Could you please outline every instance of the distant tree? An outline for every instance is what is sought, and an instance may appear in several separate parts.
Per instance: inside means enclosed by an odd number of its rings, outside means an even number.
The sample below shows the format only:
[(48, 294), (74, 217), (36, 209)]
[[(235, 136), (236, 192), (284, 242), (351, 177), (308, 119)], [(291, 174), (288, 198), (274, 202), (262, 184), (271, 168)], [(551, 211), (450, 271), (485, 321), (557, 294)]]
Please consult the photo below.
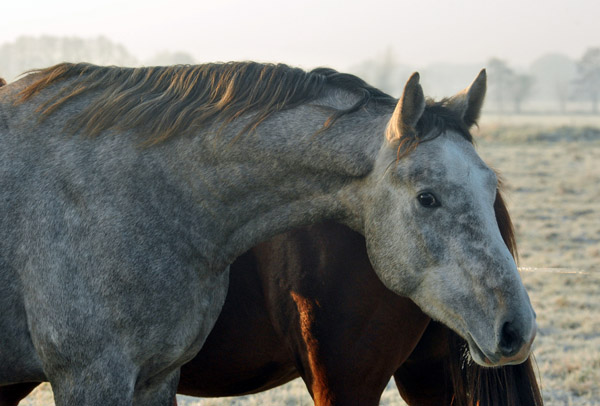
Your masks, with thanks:
[(600, 95), (600, 47), (589, 48), (577, 63), (578, 76), (575, 82), (579, 93), (589, 98), (592, 105), (592, 112), (596, 114), (598, 113), (598, 102)]
[(571, 90), (572, 84), (576, 76), (577, 70), (576, 63), (567, 56), (559, 53), (551, 53), (542, 55), (533, 62), (530, 67), (530, 73), (535, 77), (535, 85), (532, 91), (532, 96), (544, 101), (555, 101), (560, 112), (562, 113), (566, 112), (567, 104)]
[(111, 41), (104, 37), (85, 39), (74, 37), (56, 37), (50, 36), (34, 37), (25, 36), (17, 38), (14, 43), (6, 43), (0, 46), (0, 76), (10, 80), (27, 70), (46, 67), (62, 62), (88, 62), (103, 65), (112, 64), (130, 66), (139, 64), (137, 59), (129, 53), (125, 47)]
[(400, 64), (395, 57), (392, 48), (387, 48), (383, 55), (373, 59), (365, 60), (351, 67), (349, 71), (358, 76), (372, 85), (391, 95), (398, 96), (401, 92), (406, 81), (413, 71), (413, 69), (405, 65)]
[(389, 91), (394, 88), (394, 84), (399, 80), (395, 77), (395, 69), (397, 64), (394, 57), (392, 48), (388, 47), (385, 52), (384, 56), (378, 65), (376, 75), (375, 85), (380, 88), (384, 90)]
[(515, 113), (521, 113), (521, 107), (524, 100), (530, 96), (534, 81), (534, 79), (531, 75), (523, 74), (515, 74), (511, 79), (510, 84), (511, 94), (513, 102)]
[(196, 63), (192, 56), (184, 52), (172, 52), (164, 51), (157, 54), (144, 63), (148, 66), (163, 66), (167, 65), (188, 64), (192, 64)]
[(492, 58), (488, 63), (488, 81), (490, 89), (490, 93), (495, 100), (497, 107), (500, 111), (504, 111), (505, 102), (508, 100), (512, 101), (515, 113), (520, 113), (523, 101), (527, 98), (531, 96), (534, 80), (533, 76), (526, 74), (517, 74), (509, 67), (507, 63), (497, 58)]
[(567, 102), (569, 98), (569, 85), (568, 81), (561, 80), (555, 83), (555, 92), (559, 105), (559, 111), (564, 114), (566, 112)]
[(155, 55), (143, 63), (147, 66), (155, 66), (178, 65), (193, 65), (195, 62), (194, 57), (187, 53), (183, 52), (173, 52), (163, 51)]
[(497, 58), (492, 58), (487, 63), (487, 67), (489, 90), (490, 95), (495, 102), (498, 110), (503, 111), (505, 102), (507, 100), (509, 91), (515, 76), (514, 72), (508, 66), (506, 62)]

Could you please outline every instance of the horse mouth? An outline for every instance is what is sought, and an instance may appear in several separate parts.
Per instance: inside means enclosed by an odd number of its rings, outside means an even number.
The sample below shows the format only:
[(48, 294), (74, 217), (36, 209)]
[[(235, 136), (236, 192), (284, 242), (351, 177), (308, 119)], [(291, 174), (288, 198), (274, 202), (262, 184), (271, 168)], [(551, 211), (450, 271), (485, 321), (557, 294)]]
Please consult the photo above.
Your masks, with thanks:
[(473, 338), (469, 333), (469, 338), (466, 340), (468, 345), (471, 358), (478, 364), (484, 367), (496, 367), (508, 365), (518, 365), (525, 361), (528, 358), (533, 338), (528, 345), (523, 347), (523, 348), (519, 353), (512, 357), (503, 357), (497, 354), (489, 354), (483, 351), (477, 344)]
[(501, 362), (501, 357), (495, 355), (487, 354), (479, 347), (473, 337), (469, 333), (468, 337), (467, 342), (469, 348), (469, 352), (473, 361), (478, 364), (485, 367), (492, 367), (499, 366)]

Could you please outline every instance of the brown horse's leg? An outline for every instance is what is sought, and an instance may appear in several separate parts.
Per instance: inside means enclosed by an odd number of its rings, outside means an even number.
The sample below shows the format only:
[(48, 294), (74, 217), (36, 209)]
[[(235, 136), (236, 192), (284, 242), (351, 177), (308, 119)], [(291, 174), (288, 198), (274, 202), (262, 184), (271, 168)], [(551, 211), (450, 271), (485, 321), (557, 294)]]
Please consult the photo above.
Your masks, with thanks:
[(21, 384), (16, 384), (5, 386), (0, 387), (0, 406), (15, 406), (40, 384), (38, 383), (19, 383)]
[(447, 329), (440, 324), (432, 322), (426, 331), (418, 345), (407, 361), (394, 373), (394, 378), (401, 396), (411, 406), (451, 406), (453, 397), (453, 390), (451, 376), (447, 364), (449, 353), (449, 339)]
[[(412, 351), (429, 322), (429, 318), (421, 312), (419, 308), (407, 299), (389, 297), (389, 302), (398, 301), (394, 307), (402, 309), (399, 314), (385, 308), (385, 303), (369, 312), (369, 306), (364, 306), (362, 310), (371, 317), (355, 325), (347, 320), (357, 321), (358, 316), (336, 319), (327, 313), (326, 300), (311, 300), (292, 292), (300, 317), (300, 335), (303, 341), (296, 355), (301, 364), (298, 368), (312, 395), (316, 406), (352, 405), (369, 406), (379, 405), (381, 395), (393, 373)], [(399, 318), (410, 322), (410, 326), (398, 321)]]

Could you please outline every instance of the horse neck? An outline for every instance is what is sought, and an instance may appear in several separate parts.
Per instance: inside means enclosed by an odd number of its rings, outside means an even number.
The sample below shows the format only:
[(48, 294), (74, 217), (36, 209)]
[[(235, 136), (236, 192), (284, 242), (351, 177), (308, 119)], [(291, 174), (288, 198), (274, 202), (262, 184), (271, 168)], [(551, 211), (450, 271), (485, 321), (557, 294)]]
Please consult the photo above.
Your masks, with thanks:
[(200, 197), (204, 207), (214, 220), (209, 227), (215, 245), (221, 249), (223, 263), (229, 263), (252, 246), (278, 233), (299, 225), (334, 218), (352, 226), (350, 219), (356, 217), (358, 203), (350, 197), (355, 195), (352, 191), (371, 170), (382, 141), (385, 119), (368, 118), (359, 112), (340, 120), (326, 132), (317, 133), (329, 114), (315, 107), (303, 106), (273, 115), (253, 132), (239, 135), (247, 123), (241, 118), (220, 131), (208, 131), (194, 138), (197, 144), (185, 152), (186, 158), (181, 160), (183, 172), (190, 174), (186, 181), (191, 183), (192, 189), (204, 194)]

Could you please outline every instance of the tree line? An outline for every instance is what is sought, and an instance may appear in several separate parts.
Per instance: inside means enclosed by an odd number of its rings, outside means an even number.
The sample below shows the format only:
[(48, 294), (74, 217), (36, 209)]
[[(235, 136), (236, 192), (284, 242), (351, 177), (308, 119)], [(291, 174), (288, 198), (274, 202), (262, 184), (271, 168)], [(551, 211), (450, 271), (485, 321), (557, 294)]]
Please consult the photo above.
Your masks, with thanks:
[[(527, 69), (516, 69), (500, 58), (491, 58), (484, 64), (437, 64), (420, 69), (427, 94), (440, 97), (460, 90), (460, 86), (474, 77), (478, 69), (484, 66), (488, 68), (488, 98), (486, 104), (488, 110), (521, 113), (526, 105), (545, 105), (544, 110), (564, 113), (576, 110), (591, 112), (597, 114), (600, 95), (600, 46), (587, 49), (580, 58), (574, 61), (564, 55), (550, 54), (540, 57)], [(193, 56), (183, 52), (164, 51), (147, 60), (140, 61), (123, 46), (104, 37), (85, 39), (74, 37), (57, 37), (51, 36), (33, 37), (23, 36), (13, 42), (0, 45), (0, 76), (10, 81), (27, 70), (49, 66), (63, 61), (76, 62), (84, 61), (101, 65), (114, 65), (129, 66), (152, 65), (190, 64), (195, 63)], [(373, 85), (393, 95), (399, 95), (406, 79), (415, 68), (399, 63), (390, 47), (383, 55), (357, 63), (348, 69)]]
[[(461, 84), (472, 79), (480, 68), (486, 67), (488, 76), (488, 93), (485, 107), (489, 111), (521, 113), (527, 108), (534, 106), (536, 111), (565, 113), (570, 111), (598, 113), (598, 103), (600, 95), (600, 47), (593, 47), (586, 50), (580, 58), (574, 61), (562, 54), (547, 54), (537, 58), (527, 69), (511, 67), (509, 63), (499, 58), (491, 58), (482, 64), (437, 64), (418, 69), (422, 74), (423, 83), (427, 94), (441, 96), (456, 93), (460, 88)], [(406, 64), (399, 63), (392, 50), (388, 49), (383, 55), (362, 62), (352, 67), (353, 71), (374, 85), (394, 95), (400, 94), (404, 81), (415, 68)]]
[(100, 65), (138, 66), (143, 65), (157, 65), (190, 64), (195, 63), (194, 58), (187, 53), (164, 51), (157, 54), (147, 60), (140, 60), (132, 54), (122, 45), (103, 37), (85, 39), (76, 37), (43, 36), (39, 37), (23, 36), (12, 42), (0, 45), (0, 76), (10, 81), (28, 70), (46, 67), (62, 62), (79, 62), (83, 61)]
[[(551, 86), (550, 90), (558, 106), (558, 110), (564, 114), (567, 110), (567, 104), (571, 101), (587, 101), (593, 114), (598, 114), (598, 101), (600, 94), (600, 47), (594, 47), (586, 50), (582, 57), (574, 62), (574, 72), (570, 73), (567, 68), (562, 70), (552, 65), (562, 62), (568, 64), (568, 62), (560, 61), (560, 56), (549, 57), (545, 67), (539, 66), (543, 63), (538, 60), (537, 72), (538, 76), (544, 74), (543, 69), (554, 73), (551, 81), (545, 81), (545, 86)], [(501, 111), (507, 110), (506, 104), (512, 104), (512, 112), (521, 113), (523, 102), (533, 96), (534, 87), (538, 78), (534, 73), (519, 73), (509, 67), (505, 61), (497, 58), (492, 58), (487, 62), (490, 92), (495, 99), (496, 108)]]

